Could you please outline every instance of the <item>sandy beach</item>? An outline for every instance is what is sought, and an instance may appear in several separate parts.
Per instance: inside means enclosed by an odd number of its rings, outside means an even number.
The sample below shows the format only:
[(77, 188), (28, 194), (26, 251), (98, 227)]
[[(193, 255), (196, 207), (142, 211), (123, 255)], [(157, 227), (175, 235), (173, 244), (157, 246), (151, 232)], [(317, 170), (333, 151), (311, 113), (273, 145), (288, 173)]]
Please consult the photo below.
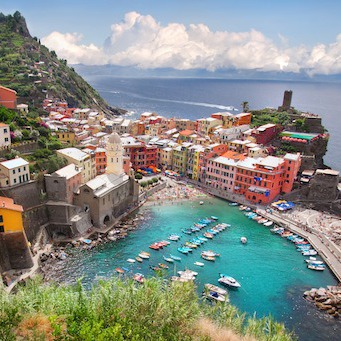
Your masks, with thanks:
[(176, 203), (180, 202), (184, 200), (189, 200), (193, 201), (196, 200), (200, 200), (204, 201), (212, 197), (208, 194), (199, 189), (196, 188), (192, 185), (180, 182), (177, 182), (169, 178), (163, 178), (167, 183), (165, 188), (155, 193), (149, 197), (144, 205), (146, 206), (151, 205), (161, 205), (165, 203)]

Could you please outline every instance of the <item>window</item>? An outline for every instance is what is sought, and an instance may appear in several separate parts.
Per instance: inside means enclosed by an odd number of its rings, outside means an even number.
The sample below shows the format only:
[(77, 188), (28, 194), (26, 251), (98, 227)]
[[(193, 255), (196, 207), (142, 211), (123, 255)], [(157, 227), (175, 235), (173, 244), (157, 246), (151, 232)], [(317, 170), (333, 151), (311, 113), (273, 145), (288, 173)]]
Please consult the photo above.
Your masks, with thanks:
[(3, 217), (4, 216), (0, 215), (0, 223), (4, 222), (3, 221)]
[(7, 138), (5, 138), (5, 142), (8, 142), (10, 140)]
[(7, 133), (7, 128), (4, 128), (4, 133)]
[(18, 180), (14, 179), (14, 183), (18, 182), (16, 181)]
[(16, 173), (14, 168), (12, 171), (13, 175), (14, 174)]
[(0, 228), (0, 233), (3, 233), (4, 231), (4, 226), (1, 225)]

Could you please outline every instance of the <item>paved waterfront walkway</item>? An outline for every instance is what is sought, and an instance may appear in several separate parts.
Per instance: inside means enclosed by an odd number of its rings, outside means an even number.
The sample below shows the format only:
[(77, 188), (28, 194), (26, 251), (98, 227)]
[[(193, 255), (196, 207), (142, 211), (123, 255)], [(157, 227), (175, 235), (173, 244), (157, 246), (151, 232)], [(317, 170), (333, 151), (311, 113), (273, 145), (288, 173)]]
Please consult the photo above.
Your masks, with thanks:
[(331, 246), (326, 238), (321, 239), (315, 234), (301, 227), (296, 221), (290, 220), (285, 217), (281, 216), (281, 214), (276, 212), (271, 213), (267, 212), (263, 209), (257, 209), (257, 213), (273, 221), (277, 224), (284, 227), (292, 232), (301, 236), (308, 240), (309, 242), (315, 249), (328, 265), (335, 275), (340, 282), (341, 280), (341, 256), (335, 248), (335, 251), (331, 250)]
[[(50, 251), (52, 247), (52, 244), (48, 244), (43, 248), (45, 249), (40, 250), (32, 257), (33, 263), (33, 267), (32, 267), (28, 269), (21, 270), (22, 274), (15, 278), (8, 287), (5, 287), (5, 290), (9, 293), (12, 291), (16, 284), (17, 284), (21, 281), (29, 278), (36, 273), (36, 272), (40, 267), (39, 260), (41, 255)], [(7, 273), (10, 274), (14, 271), (13, 270)]]

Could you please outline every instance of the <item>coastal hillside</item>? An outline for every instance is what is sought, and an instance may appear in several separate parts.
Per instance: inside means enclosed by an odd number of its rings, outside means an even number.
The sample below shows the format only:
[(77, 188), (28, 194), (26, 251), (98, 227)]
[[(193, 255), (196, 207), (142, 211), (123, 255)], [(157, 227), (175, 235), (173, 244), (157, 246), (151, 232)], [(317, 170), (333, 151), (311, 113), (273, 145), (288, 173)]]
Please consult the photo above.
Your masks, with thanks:
[(125, 112), (124, 110), (110, 107), (101, 97), (82, 77), (77, 74), (73, 68), (68, 66), (66, 60), (59, 59), (55, 52), (42, 45), (39, 39), (30, 35), (26, 23), (25, 19), (18, 11), (11, 15), (6, 15), (0, 13), (0, 85), (13, 89), (17, 91), (18, 99), (18, 103), (26, 103), (33, 107), (39, 108), (46, 95), (64, 100), (72, 107), (87, 107), (96, 108), (110, 114), (121, 114)]

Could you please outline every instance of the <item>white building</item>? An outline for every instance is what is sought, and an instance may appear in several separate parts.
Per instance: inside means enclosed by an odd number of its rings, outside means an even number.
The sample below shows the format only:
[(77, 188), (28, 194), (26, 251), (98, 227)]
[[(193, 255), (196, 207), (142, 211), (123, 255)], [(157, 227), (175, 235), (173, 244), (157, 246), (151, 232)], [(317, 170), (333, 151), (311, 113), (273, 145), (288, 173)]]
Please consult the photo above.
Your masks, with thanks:
[(25, 160), (21, 158), (15, 158), (15, 159), (4, 161), (0, 163), (0, 183), (1, 187), (5, 187), (17, 185), (26, 182), (30, 181), (29, 163)]
[(8, 125), (4, 123), (0, 123), (0, 148), (8, 148), (11, 146), (10, 131), (9, 125)]

